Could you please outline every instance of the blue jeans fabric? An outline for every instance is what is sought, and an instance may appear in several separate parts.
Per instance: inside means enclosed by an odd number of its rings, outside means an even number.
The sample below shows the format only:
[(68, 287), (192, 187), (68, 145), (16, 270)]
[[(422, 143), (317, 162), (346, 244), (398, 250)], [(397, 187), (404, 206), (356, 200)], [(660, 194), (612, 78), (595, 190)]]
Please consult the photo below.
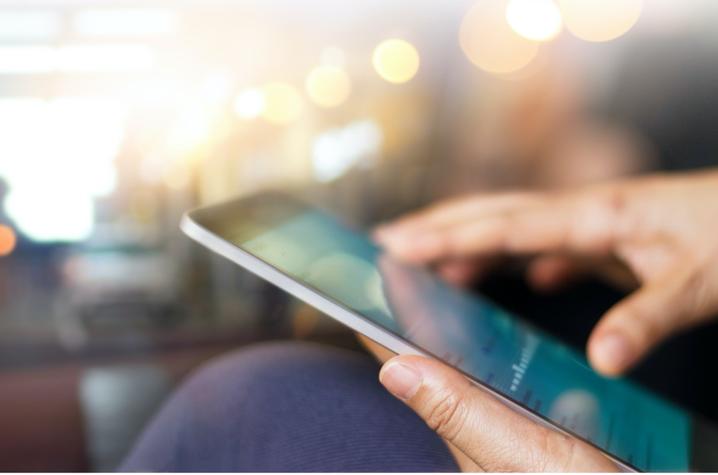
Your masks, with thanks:
[(368, 356), (335, 348), (299, 343), (277, 343), (257, 346), (242, 350), (211, 363), (188, 380), (170, 399), (150, 424), (121, 468), (122, 471), (199, 471), (222, 472), (234, 471), (401, 472), (457, 471), (458, 467), (444, 443), (410, 410), (386, 392), (378, 382), (378, 365)]

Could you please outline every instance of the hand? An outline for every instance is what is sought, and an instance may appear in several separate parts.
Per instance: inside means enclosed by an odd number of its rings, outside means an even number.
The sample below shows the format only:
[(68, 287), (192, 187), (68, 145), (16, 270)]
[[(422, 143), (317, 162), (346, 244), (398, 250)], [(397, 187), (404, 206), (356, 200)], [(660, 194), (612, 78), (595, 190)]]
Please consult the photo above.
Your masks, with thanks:
[[(597, 451), (587, 445), (537, 425), (515, 413), (481, 390), (469, 384), (465, 377), (437, 361), (414, 357), (401, 357), (384, 366), (379, 378), (391, 391), (409, 404), (444, 438), (457, 463), (464, 471), (491, 470), (537, 471), (542, 470), (615, 470), (615, 466)], [(445, 286), (438, 286), (425, 274), (383, 255), (378, 262), (387, 303), (391, 308), (396, 322), (401, 328), (411, 329), (412, 339), (420, 346), (436, 354), (445, 354), (468, 347), (472, 342), (461, 337), (465, 331), (458, 316), (452, 317), (451, 313), (456, 308), (446, 296), (435, 295)], [(393, 358), (395, 354), (363, 337), (359, 337), (382, 364)], [(409, 392), (416, 392), (416, 398), (406, 392), (407, 380), (401, 370), (409, 370), (409, 376), (418, 376), (419, 382), (408, 382)], [(471, 431), (463, 435), (452, 435), (456, 430)], [(571, 460), (570, 451), (576, 451), (577, 460)], [(455, 430), (450, 428), (451, 424), (462, 425)], [(419, 389), (415, 387), (423, 389), (423, 397), (418, 396)], [(461, 410), (448, 407), (455, 403)], [(469, 439), (473, 442), (471, 446), (465, 445)], [(526, 439), (524, 434), (536, 437)], [(471, 432), (481, 430), (483, 434)], [(487, 411), (491, 417), (484, 417)]]
[(636, 364), (645, 354), (671, 334), (706, 321), (718, 311), (718, 172), (671, 176), (658, 176), (553, 193), (512, 193), (471, 197), (439, 205), (412, 215), (377, 231), (376, 238), (391, 254), (416, 263), (437, 263), (460, 259), (512, 254), (537, 256), (531, 271), (549, 282), (565, 279), (586, 266), (585, 262), (618, 261), (631, 271), (639, 285), (638, 289), (608, 312), (594, 329), (588, 343), (588, 355), (593, 367), (607, 375), (618, 375)]
[(582, 441), (562, 434), (532, 422), (507, 407), (485, 391), (473, 385), (461, 374), (437, 361), (417, 356), (399, 356), (387, 362), (381, 370), (380, 381), (389, 391), (408, 405), (435, 431), (450, 444), (462, 470), (466, 471), (517, 472), (572, 472), (587, 471), (606, 472), (617, 471), (617, 466), (598, 451)]

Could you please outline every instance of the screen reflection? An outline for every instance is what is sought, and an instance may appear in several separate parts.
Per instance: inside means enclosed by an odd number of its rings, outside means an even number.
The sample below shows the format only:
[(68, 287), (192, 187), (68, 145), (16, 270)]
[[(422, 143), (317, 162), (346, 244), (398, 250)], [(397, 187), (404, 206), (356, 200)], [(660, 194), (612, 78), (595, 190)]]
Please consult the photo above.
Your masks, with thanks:
[(400, 263), (384, 254), (364, 234), (353, 231), (323, 212), (307, 210), (269, 228), (248, 241), (235, 243), (342, 305), (351, 309), (455, 367), (514, 401), (643, 470), (688, 470), (689, 415), (627, 381), (603, 378), (591, 369), (583, 356), (479, 296), (446, 284), (426, 270)]

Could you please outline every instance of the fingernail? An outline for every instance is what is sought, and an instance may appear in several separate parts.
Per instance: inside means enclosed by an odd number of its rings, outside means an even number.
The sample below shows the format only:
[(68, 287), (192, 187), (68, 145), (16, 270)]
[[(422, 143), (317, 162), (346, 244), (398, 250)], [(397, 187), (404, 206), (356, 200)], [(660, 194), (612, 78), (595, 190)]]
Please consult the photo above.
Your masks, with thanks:
[(599, 369), (611, 372), (620, 372), (629, 365), (633, 357), (633, 353), (630, 342), (624, 335), (616, 332), (610, 332), (601, 337), (594, 345), (594, 355)]
[(384, 367), (380, 373), (380, 381), (390, 393), (397, 397), (405, 400), (409, 399), (415, 395), (422, 383), (422, 377), (420, 372), (412, 367), (398, 362), (390, 363)]

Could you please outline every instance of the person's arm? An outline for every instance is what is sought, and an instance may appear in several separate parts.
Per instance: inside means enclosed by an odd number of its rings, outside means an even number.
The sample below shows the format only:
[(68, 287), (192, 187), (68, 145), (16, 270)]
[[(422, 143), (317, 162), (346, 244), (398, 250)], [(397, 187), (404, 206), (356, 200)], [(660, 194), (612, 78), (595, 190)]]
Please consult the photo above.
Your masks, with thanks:
[(656, 176), (555, 193), (511, 193), (476, 196), (440, 204), (413, 214), (377, 230), (376, 238), (390, 253), (409, 261), (449, 267), (471, 260), (503, 254), (535, 256), (531, 274), (548, 281), (565, 278), (580, 266), (584, 269), (586, 260), (620, 260), (632, 273), (640, 286), (605, 315), (594, 330), (588, 344), (589, 359), (597, 370), (607, 375), (618, 375), (633, 366), (650, 350), (671, 334), (703, 322), (718, 313), (718, 172), (704, 172), (687, 175)]

